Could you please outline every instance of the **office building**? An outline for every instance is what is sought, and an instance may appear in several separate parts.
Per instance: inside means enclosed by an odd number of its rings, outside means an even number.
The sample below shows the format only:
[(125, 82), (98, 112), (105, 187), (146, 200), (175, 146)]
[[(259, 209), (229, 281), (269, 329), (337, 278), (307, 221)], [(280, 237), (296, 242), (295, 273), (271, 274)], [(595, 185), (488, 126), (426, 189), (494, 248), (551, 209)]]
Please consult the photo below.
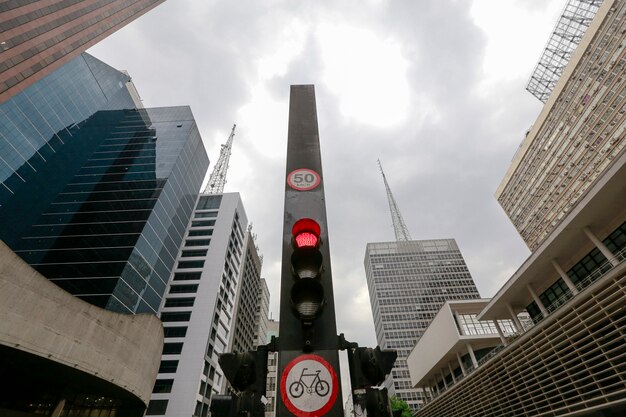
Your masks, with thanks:
[(378, 345), (383, 349), (397, 349), (398, 356), (393, 369), (385, 383), (390, 396), (394, 395), (403, 400), (415, 411), (424, 401), (424, 393), (411, 384), (406, 360), (409, 353), (444, 303), (449, 300), (479, 298), (479, 294), (459, 249), (454, 239), (439, 239), (437, 240), (414, 240), (373, 243), (368, 243), (365, 256), (365, 268)]
[[(254, 246), (249, 244), (251, 239), (246, 240), (247, 219), (239, 193), (207, 194), (202, 193), (198, 199), (184, 238), (161, 310), (160, 316), (164, 325), (165, 341), (160, 369), (155, 385), (147, 415), (186, 416), (207, 416), (212, 395), (225, 392), (227, 382), (218, 364), (218, 355), (230, 351), (229, 341), (233, 338), (240, 281), (256, 276), (257, 282), (260, 267)], [(255, 304), (259, 285), (252, 293)], [(253, 304), (250, 312), (256, 311)], [(254, 322), (254, 313), (249, 321)], [(254, 339), (251, 333), (250, 342)]]
[[(268, 369), (266, 391), (267, 402), (265, 410), (265, 417), (274, 417), (276, 414), (276, 401), (278, 382), (277, 380), (278, 376), (278, 352), (269, 352), (268, 361)], [(279, 334), (279, 322), (271, 319), (268, 322), (266, 335), (268, 342), (274, 337), (278, 338)]]
[(128, 76), (84, 53), (68, 64), (31, 86), (0, 106), (0, 136), (2, 164), (0, 195), (0, 238), (21, 257), (43, 275), (72, 294), (100, 307), (125, 313), (157, 312), (182, 238), (208, 164), (208, 159), (192, 114), (188, 107), (138, 109), (126, 85), (130, 81)]
[[(515, 328), (514, 334), (506, 335), (478, 366), (468, 367), (464, 376), (455, 380), (444, 375), (447, 387), (435, 381), (436, 377), (424, 378), (430, 370), (411, 366), (412, 381), (417, 387), (439, 385), (435, 398), (419, 411), (418, 416), (574, 416), (597, 417), (626, 415), (626, 343), (626, 314), (623, 307), (626, 303), (626, 155), (624, 149), (626, 122), (626, 84), (623, 75), (626, 56), (623, 46), (626, 39), (626, 1), (604, 0), (564, 70), (498, 189), (496, 196), (532, 251), (530, 256), (474, 317), (481, 322), (511, 320)], [(414, 349), (421, 350), (441, 335), (434, 333), (430, 336), (425, 335)], [(518, 316), (525, 311), (532, 320), (523, 323)], [(444, 363), (432, 360), (432, 366), (449, 370)], [(454, 357), (448, 357), (451, 367), (455, 367)]]
[(255, 342), (258, 336), (257, 317), (257, 312), (259, 300), (259, 294), (261, 290), (261, 261), (251, 232), (249, 230), (245, 233), (243, 249), (243, 263), (238, 281), (231, 336), (228, 346), (230, 352), (246, 352), (255, 349)]
[(256, 304), (255, 327), (255, 338), (254, 345), (257, 346), (271, 342), (267, 335), (268, 335), (268, 328), (270, 319), (269, 316), (269, 311), (270, 295), (266, 280), (261, 277), (259, 287), (257, 305)]
[(615, 164), (626, 146), (626, 137), (624, 133), (626, 93), (624, 75), (625, 61), (623, 43), (623, 5), (621, 1), (588, 2), (577, 0), (570, 0), (568, 5), (574, 3), (603, 3), (563, 71), (539, 116), (525, 137), (496, 193), (496, 198), (530, 249), (535, 251), (589, 192), (590, 187), (599, 180), (600, 175)]
[(87, 49), (124, 26), (162, 2), (164, 0), (115, 0), (109, 1), (87, 0), (53, 1), (8, 1), (0, 3), (0, 103), (4, 102), (16, 94), (55, 71), (78, 56)]
[[(463, 300), (447, 301), (438, 312), (408, 357), (407, 362), (411, 377), (412, 384), (422, 388), (428, 392), (427, 398), (431, 398), (439, 394), (460, 380), (499, 351), (517, 331), (513, 319), (488, 320), (480, 321), (476, 317), (488, 303), (489, 299)], [(517, 321), (528, 327), (528, 317), (522, 315)]]

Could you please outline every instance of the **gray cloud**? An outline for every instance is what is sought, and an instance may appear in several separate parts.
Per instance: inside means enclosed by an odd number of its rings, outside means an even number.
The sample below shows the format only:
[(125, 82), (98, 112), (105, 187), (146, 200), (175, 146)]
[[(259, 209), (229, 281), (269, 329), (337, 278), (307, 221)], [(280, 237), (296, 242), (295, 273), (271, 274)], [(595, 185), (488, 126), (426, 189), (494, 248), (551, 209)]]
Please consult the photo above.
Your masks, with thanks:
[[(384, 187), (376, 162), (380, 157), (395, 196), (414, 239), (456, 238), (482, 295), (491, 297), (529, 253), (493, 197), (516, 149), (540, 108), (540, 103), (524, 90), (526, 79), (499, 80), (487, 90), (483, 85), (486, 34), (473, 24), (467, 2), (447, 1), (313, 2), (259, 2), (250, 0), (237, 2), (176, 1), (170, 0), (90, 50), (94, 55), (113, 66), (129, 70), (147, 106), (191, 105), (213, 163), (218, 158), (219, 144), (225, 141), (233, 122), (238, 126), (226, 191), (240, 191), (264, 258), (263, 274), (268, 280), (272, 298), (271, 309), (276, 319), (278, 315), (283, 199), (289, 84), (316, 83), (332, 261), (339, 330), (362, 345), (376, 345), (365, 280), (363, 260), (366, 242), (394, 240)], [(312, 29), (307, 31), (301, 50), (288, 62), (284, 72), (264, 80), (258, 77), (258, 60), (273, 53), (284, 39), (283, 30), (291, 24), (300, 27), (322, 22), (366, 28), (381, 39), (393, 39), (401, 48), (406, 61), (410, 108), (405, 122), (388, 128), (373, 127), (344, 116), (338, 93), (324, 82), (323, 48)], [(239, 118), (241, 111), (253, 98), (253, 88), (263, 88), (284, 112), (273, 133), (267, 136), (253, 129), (249, 120)], [(373, 79), (361, 86), (365, 92), (392, 80)], [(535, 1), (524, 6), (543, 10), (543, 2)], [(537, 57), (543, 46), (537, 44)], [(530, 71), (535, 62), (527, 62)]]

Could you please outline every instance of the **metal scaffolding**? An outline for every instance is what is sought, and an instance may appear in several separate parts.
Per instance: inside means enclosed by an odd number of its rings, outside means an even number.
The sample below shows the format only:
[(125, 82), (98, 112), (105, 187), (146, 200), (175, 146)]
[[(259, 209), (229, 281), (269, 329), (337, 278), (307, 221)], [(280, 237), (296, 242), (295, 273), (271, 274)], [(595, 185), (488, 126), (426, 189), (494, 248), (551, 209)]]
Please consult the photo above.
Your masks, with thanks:
[(545, 104), (548, 99), (571, 57), (604, 0), (568, 0), (566, 5), (547, 44), (541, 57), (532, 74), (526, 90)]

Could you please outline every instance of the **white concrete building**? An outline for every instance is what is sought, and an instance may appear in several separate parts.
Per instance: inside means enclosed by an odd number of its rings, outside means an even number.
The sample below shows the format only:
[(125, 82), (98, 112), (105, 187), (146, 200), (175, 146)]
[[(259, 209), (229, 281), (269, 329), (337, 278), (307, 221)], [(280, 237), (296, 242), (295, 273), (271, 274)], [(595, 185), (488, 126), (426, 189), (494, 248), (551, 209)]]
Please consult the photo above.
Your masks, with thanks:
[[(517, 337), (504, 339), (491, 354), (455, 381), (446, 380), (444, 390), (435, 378), (444, 361), (453, 368), (453, 358), (429, 358), (430, 370), (414, 361), (410, 367), (412, 382), (419, 386), (434, 387), (439, 394), (417, 413), (417, 417), (506, 416), (575, 416), (594, 417), (626, 415), (626, 264), (626, 80), (624, 73), (626, 58), (626, 0), (604, 0), (567, 65), (497, 191), (498, 200), (532, 251), (529, 257), (491, 299), (482, 306), (476, 317), (479, 321), (512, 320)], [(447, 333), (443, 327), (424, 335), (414, 350), (415, 358)], [(532, 325), (518, 320), (520, 312), (528, 312)], [(444, 344), (441, 351), (450, 351), (450, 346)]]
[[(266, 404), (265, 417), (274, 417), (276, 414), (276, 404), (277, 388), (278, 384), (277, 380), (278, 364), (278, 352), (270, 352), (268, 359), (268, 371), (266, 391), (266, 396), (269, 402)], [(268, 321), (267, 332), (267, 341), (269, 342), (272, 336), (277, 337), (279, 336), (279, 322), (271, 319)]]
[(161, 365), (152, 396), (152, 415), (207, 417), (211, 396), (224, 391), (226, 382), (217, 362), (218, 354), (229, 351), (229, 342), (233, 323), (238, 290), (246, 256), (245, 241), (247, 218), (238, 192), (212, 195), (200, 194), (186, 233), (161, 309), (161, 319), (164, 325), (165, 341)]
[(266, 344), (271, 340), (268, 338), (269, 314), (270, 295), (266, 280), (262, 277), (260, 281), (256, 311), (255, 325), (256, 329), (254, 346)]
[[(232, 326), (231, 337), (228, 346), (230, 352), (246, 352), (255, 349), (258, 331), (257, 320), (259, 297), (259, 293), (261, 289), (261, 261), (252, 235), (249, 230), (246, 234), (244, 242), (244, 258), (238, 281), (237, 292), (235, 304), (234, 319)], [(227, 393), (223, 389), (223, 393)]]
[[(507, 339), (515, 336), (517, 331), (511, 319), (487, 321), (481, 321), (476, 318), (477, 314), (488, 304), (489, 299), (477, 299), (473, 300), (453, 301), (446, 302), (439, 311), (407, 358), (407, 364), (410, 371), (412, 385), (420, 387), (430, 392), (429, 398), (438, 395), (450, 386), (459, 381), (476, 368), (485, 360), (497, 352), (500, 346), (504, 346), (508, 343)], [(521, 321), (528, 323), (524, 317), (519, 317)]]

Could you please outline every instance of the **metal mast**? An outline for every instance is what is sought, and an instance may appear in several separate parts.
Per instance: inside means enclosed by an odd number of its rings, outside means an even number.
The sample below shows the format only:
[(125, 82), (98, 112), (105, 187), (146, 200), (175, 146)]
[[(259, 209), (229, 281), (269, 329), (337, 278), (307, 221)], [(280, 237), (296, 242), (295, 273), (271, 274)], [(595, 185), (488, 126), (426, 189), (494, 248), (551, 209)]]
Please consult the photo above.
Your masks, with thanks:
[(226, 181), (226, 176), (229, 160), (231, 153), (233, 140), (235, 133), (236, 124), (234, 124), (227, 142), (221, 146), (219, 159), (215, 165), (203, 194), (219, 194), (223, 193), (224, 188)]
[(407, 227), (403, 219), (397, 204), (393, 196), (389, 186), (384, 172), (381, 164), (379, 159), (378, 164), (383, 178), (387, 194), (388, 200), (389, 205), (391, 213), (395, 236), (397, 241), (408, 241), (412, 240)]

